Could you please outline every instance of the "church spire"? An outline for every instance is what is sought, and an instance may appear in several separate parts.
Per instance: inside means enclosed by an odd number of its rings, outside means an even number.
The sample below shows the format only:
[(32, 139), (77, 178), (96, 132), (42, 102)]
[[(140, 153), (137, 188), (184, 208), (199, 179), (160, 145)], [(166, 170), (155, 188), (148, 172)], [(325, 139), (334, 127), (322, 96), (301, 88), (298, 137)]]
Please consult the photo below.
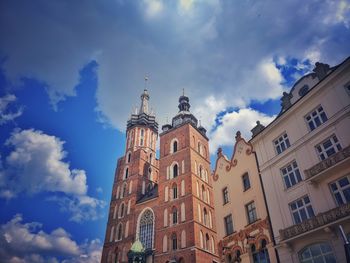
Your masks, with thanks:
[(148, 107), (149, 97), (148, 90), (146, 89), (144, 89), (144, 91), (142, 95), (141, 96), (141, 104), (139, 114), (146, 113), (144, 114), (149, 114)]

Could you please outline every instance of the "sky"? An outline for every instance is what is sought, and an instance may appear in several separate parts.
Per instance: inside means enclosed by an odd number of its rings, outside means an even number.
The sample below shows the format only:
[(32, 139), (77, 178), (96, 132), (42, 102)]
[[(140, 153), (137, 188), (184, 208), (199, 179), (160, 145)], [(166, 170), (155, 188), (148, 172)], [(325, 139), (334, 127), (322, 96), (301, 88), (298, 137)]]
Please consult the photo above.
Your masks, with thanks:
[[(280, 99), (283, 92), (288, 92), (299, 78), (312, 71), (317, 60), (332, 66), (339, 64), (350, 55), (350, 1), (302, 1), (244, 0), (240, 1), (194, 0), (163, 1), (159, 0), (69, 1), (44, 0), (18, 1), (0, 1), (0, 249), (0, 258), (5, 262), (99, 262), (103, 243), (116, 161), (124, 154), (126, 120), (140, 103), (140, 96), (146, 85), (151, 97), (150, 101), (160, 126), (177, 113), (178, 99), (184, 89), (191, 102), (191, 110), (206, 129), (210, 142), (211, 159), (214, 164), (217, 147), (222, 147), (227, 155), (231, 157), (235, 134), (239, 129), (245, 139), (250, 140), (252, 130), (257, 120), (266, 125), (274, 119), (280, 110)], [(145, 75), (149, 79), (145, 85)]]

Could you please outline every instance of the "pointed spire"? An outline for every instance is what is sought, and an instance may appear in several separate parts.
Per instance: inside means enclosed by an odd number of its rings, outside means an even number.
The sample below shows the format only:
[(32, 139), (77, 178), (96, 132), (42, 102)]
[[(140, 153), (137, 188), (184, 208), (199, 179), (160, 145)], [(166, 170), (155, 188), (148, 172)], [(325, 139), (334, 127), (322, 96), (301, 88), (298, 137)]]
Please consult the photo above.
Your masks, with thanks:
[(147, 114), (149, 113), (148, 110), (148, 105), (149, 97), (148, 90), (146, 89), (144, 89), (144, 91), (142, 95), (141, 96), (141, 104), (139, 113), (141, 114), (143, 113)]

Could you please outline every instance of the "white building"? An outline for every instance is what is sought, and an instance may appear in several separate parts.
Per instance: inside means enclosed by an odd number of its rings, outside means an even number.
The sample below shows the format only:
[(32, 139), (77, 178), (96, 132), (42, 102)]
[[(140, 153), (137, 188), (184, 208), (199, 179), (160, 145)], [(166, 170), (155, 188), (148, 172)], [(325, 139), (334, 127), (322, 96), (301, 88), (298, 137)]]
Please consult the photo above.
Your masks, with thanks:
[(338, 66), (330, 68), (327, 64), (317, 63), (314, 72), (299, 79), (289, 93), (284, 93), (282, 99), (282, 110), (276, 119), (266, 127), (257, 122), (257, 126), (252, 129), (253, 137), (250, 142), (256, 152), (270, 216), (277, 250), (281, 262), (346, 262), (343, 242), (339, 229), (339, 225), (343, 227), (346, 234), (350, 234), (350, 57)]

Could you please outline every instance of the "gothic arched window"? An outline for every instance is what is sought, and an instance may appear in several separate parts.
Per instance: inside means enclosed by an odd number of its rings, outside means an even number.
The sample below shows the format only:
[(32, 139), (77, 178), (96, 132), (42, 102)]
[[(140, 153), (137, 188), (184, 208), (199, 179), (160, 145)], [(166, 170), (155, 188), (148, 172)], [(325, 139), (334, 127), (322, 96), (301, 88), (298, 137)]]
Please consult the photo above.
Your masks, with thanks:
[(131, 160), (131, 153), (128, 153), (127, 158), (127, 162), (128, 164)]
[(177, 152), (178, 148), (178, 142), (175, 140), (173, 143), (172, 147), (172, 151), (173, 153)]
[(176, 163), (173, 167), (173, 176), (174, 178), (178, 176), (178, 166)]
[(178, 197), (178, 191), (176, 183), (174, 183), (172, 187), (172, 199), (177, 199)]
[(176, 207), (173, 207), (172, 212), (172, 224), (177, 224), (178, 218), (178, 212)]
[(154, 215), (152, 211), (153, 210), (147, 209), (142, 214), (139, 220), (139, 231), (138, 233), (140, 242), (142, 243), (145, 249), (152, 249), (153, 247), (153, 240), (154, 232), (153, 234), (154, 228)]
[(129, 169), (127, 167), (125, 170), (124, 176), (124, 180), (128, 178), (128, 173)]
[(176, 233), (173, 233), (171, 238), (172, 240), (172, 249), (175, 250), (177, 249), (177, 238)]
[(122, 238), (122, 231), (123, 231), (122, 227), (122, 223), (119, 223), (118, 227), (117, 228), (117, 233), (116, 240), (121, 240)]

